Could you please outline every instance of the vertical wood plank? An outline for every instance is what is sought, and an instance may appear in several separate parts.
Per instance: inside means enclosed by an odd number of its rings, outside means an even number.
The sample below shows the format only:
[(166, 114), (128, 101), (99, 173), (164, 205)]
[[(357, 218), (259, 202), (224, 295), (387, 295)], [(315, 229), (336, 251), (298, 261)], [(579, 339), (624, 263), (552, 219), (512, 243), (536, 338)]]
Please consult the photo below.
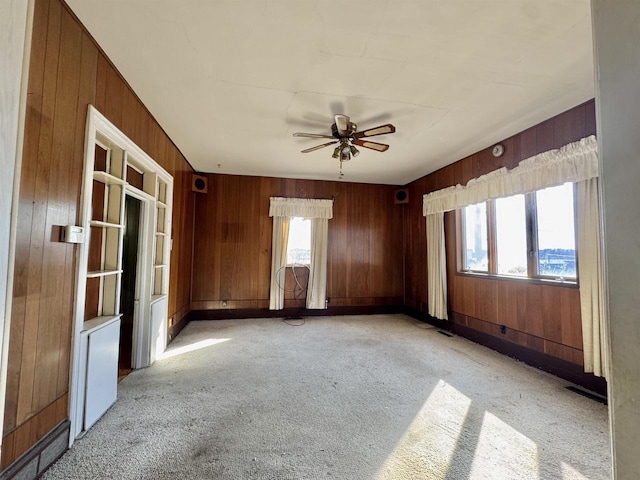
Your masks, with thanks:
[(4, 434), (16, 427), (17, 406), (22, 363), (23, 339), (26, 319), (29, 278), (32, 224), (33, 220), (37, 166), (38, 146), (37, 140), (40, 134), (44, 85), (44, 77), (47, 46), (49, 12), (50, 8), (48, 0), (35, 2), (32, 41), (32, 50), (30, 58), (28, 91), (25, 126), (25, 136), (17, 223), (12, 312), (9, 347), (9, 359), (7, 375), (7, 387), (5, 401), (5, 411)]
[(33, 412), (33, 394), (37, 349), (32, 347), (37, 344), (39, 319), (41, 305), (40, 298), (42, 286), (43, 260), (47, 207), (53, 145), (53, 121), (55, 113), (55, 105), (62, 10), (61, 4), (51, 1), (49, 12), (44, 77), (41, 124), (38, 141), (38, 149), (35, 184), (28, 273), (28, 285), (22, 358), (16, 418), (16, 424), (23, 423)]
[(475, 302), (475, 316), (491, 323), (497, 323), (497, 306), (497, 290), (496, 281), (489, 279), (485, 279), (476, 283)]
[(541, 304), (543, 323), (543, 337), (558, 343), (562, 341), (562, 307), (562, 289), (554, 286), (542, 286), (541, 291), (542, 306)]
[(519, 329), (524, 332), (540, 337), (544, 337), (544, 332), (543, 315), (541, 307), (542, 303), (542, 294), (540, 285), (525, 285), (518, 285), (518, 305)]
[(497, 319), (499, 324), (504, 325), (511, 329), (518, 329), (517, 289), (517, 286), (513, 282), (501, 281), (497, 284), (498, 290), (497, 295), (498, 317)]
[[(75, 126), (79, 86), (81, 53), (81, 30), (65, 8), (61, 10), (61, 31), (56, 86), (52, 138), (53, 147), (50, 156), (50, 163), (56, 166), (49, 171), (47, 196), (48, 204), (45, 220), (45, 236), (43, 250), (41, 302), (37, 327), (36, 358), (33, 398), (33, 407), (37, 412), (50, 403), (57, 393), (58, 367), (61, 354), (61, 342), (66, 345), (67, 339), (61, 340), (60, 335), (63, 325), (68, 323), (71, 315), (64, 293), (72, 290), (72, 286), (75, 246), (59, 242), (52, 234), (56, 226), (63, 225), (68, 221), (70, 205), (75, 204), (77, 200), (69, 195), (72, 170)], [(62, 281), (59, 275), (63, 272)]]

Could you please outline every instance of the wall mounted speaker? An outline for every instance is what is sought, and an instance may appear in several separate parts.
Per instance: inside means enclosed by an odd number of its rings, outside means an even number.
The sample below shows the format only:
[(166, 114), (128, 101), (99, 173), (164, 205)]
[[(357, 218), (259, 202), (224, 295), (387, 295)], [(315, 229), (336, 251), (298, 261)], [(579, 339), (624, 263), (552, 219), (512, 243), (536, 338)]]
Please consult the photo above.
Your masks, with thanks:
[(405, 204), (409, 203), (409, 190), (406, 188), (402, 189), (397, 189), (394, 194), (394, 204)]
[(192, 174), (192, 191), (200, 193), (207, 193), (208, 189), (208, 178), (205, 176), (196, 174)]

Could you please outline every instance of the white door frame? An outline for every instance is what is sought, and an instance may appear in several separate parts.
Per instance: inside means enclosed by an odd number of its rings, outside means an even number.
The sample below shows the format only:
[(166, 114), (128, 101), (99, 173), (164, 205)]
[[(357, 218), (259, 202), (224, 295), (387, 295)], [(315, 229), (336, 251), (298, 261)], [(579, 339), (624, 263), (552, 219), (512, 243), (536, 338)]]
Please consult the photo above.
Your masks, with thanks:
[[(132, 141), (93, 106), (89, 105), (88, 110), (85, 137), (85, 149), (83, 182), (79, 211), (80, 225), (88, 232), (90, 227), (92, 194), (93, 185), (95, 148), (98, 137), (104, 138), (122, 150), (125, 156), (124, 170), (130, 157), (131, 164), (144, 171), (144, 192), (125, 184), (125, 193), (141, 198), (145, 203), (144, 211), (147, 216), (144, 221), (143, 242), (144, 253), (141, 257), (148, 257), (154, 254), (155, 247), (155, 234), (158, 206), (165, 210), (165, 228), (171, 233), (172, 194), (160, 202), (157, 198), (160, 180), (165, 186), (165, 190), (172, 192), (173, 186), (173, 177)], [(85, 318), (85, 305), (89, 244), (85, 242), (78, 245), (77, 256), (76, 289), (74, 308), (74, 322), (72, 331), (69, 400), (69, 415), (71, 426), (69, 446), (83, 433), (83, 419), (87, 360), (81, 337)], [(135, 364), (137, 368), (148, 366), (151, 361), (151, 348), (153, 332), (151, 333), (150, 304), (169, 295), (164, 283), (161, 294), (152, 295), (151, 289), (152, 277), (152, 261), (145, 260), (145, 265), (139, 266), (141, 300), (137, 315), (138, 321), (133, 330), (137, 331)], [(169, 237), (163, 244), (166, 257), (171, 242)], [(163, 269), (164, 275), (168, 278), (169, 268), (168, 263)]]
[(155, 207), (154, 198), (135, 188), (125, 185), (125, 197), (128, 195), (141, 201), (141, 217), (140, 217), (136, 282), (135, 303), (133, 318), (132, 363), (132, 368), (137, 369), (149, 366), (150, 362), (150, 318), (151, 284), (150, 276), (153, 268), (153, 248), (154, 218), (152, 214)]

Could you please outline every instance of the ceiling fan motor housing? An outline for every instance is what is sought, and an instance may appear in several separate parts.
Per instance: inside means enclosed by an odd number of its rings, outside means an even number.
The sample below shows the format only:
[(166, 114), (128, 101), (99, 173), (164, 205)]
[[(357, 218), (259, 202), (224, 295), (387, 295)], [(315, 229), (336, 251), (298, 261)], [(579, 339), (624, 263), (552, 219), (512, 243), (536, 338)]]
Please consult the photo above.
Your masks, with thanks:
[(331, 126), (332, 135), (336, 138), (338, 139), (347, 138), (351, 138), (354, 132), (355, 133), (357, 129), (357, 125), (353, 122), (349, 122), (348, 125), (348, 134), (344, 136), (341, 136), (336, 123), (333, 123)]

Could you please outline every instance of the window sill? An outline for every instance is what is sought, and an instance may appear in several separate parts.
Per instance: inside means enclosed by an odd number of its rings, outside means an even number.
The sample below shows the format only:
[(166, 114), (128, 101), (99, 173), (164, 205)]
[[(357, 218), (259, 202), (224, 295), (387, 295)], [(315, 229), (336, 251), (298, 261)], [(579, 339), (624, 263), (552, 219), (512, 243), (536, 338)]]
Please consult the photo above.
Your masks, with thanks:
[(484, 273), (480, 272), (475, 272), (457, 271), (455, 274), (459, 276), (503, 281), (519, 283), (533, 284), (551, 286), (555, 286), (567, 288), (579, 288), (579, 282), (572, 280), (558, 280), (550, 278), (540, 278), (522, 277), (502, 275)]

